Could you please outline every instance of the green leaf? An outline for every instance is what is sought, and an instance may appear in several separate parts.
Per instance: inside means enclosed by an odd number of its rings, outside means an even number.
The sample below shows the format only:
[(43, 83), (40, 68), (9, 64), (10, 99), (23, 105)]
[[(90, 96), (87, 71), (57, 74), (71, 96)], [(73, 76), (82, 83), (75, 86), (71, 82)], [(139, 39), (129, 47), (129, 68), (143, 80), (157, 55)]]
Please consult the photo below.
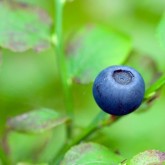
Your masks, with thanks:
[(80, 30), (70, 42), (66, 50), (66, 53), (68, 57), (69, 73), (69, 77), (74, 79), (82, 83), (88, 83), (93, 81), (98, 73), (103, 69), (108, 66), (113, 65), (122, 64), (126, 59), (132, 47), (131, 48), (131, 43), (130, 39), (126, 36), (124, 36), (124, 35), (102, 26), (94, 26), (92, 27), (85, 27)]
[(128, 164), (131, 165), (157, 165), (155, 164), (159, 165), (158, 164), (162, 165), (165, 164), (165, 152), (161, 152), (157, 150), (150, 150), (143, 152), (133, 157)]
[(71, 148), (66, 154), (63, 161), (62, 161), (61, 165), (74, 165), (72, 164), (79, 165), (86, 165), (84, 164), (93, 165), (103, 165), (117, 164), (123, 160), (123, 159), (115, 154), (111, 151), (109, 150), (105, 147), (99, 144), (93, 143), (84, 143), (79, 145), (78, 145)]
[(145, 98), (147, 99), (153, 96), (154, 96), (157, 91), (158, 90), (163, 86), (165, 85), (165, 75), (164, 75), (160, 77), (153, 85), (148, 88), (145, 94)]
[(157, 36), (160, 43), (160, 44), (165, 51), (165, 29), (164, 31), (165, 27), (165, 13), (162, 17), (162, 18), (159, 23), (158, 25), (157, 32)]
[(20, 52), (25, 51), (29, 49), (33, 49), (37, 51), (40, 51), (49, 47), (50, 45), (50, 29), (52, 22), (50, 18), (45, 11), (42, 10), (38, 8), (12, 3), (10, 7), (10, 3), (6, 3), (0, 2), (0, 18), (1, 22), (0, 27), (0, 46), (4, 48), (7, 48), (11, 50), (16, 52)]
[(41, 133), (45, 131), (53, 128), (61, 124), (65, 123), (68, 119), (67, 117), (60, 117), (60, 115), (56, 112), (50, 109), (43, 108), (43, 109), (32, 111), (15, 117), (8, 120), (8, 123), (7, 123), (9, 127), (10, 128), (16, 131), (30, 133)]

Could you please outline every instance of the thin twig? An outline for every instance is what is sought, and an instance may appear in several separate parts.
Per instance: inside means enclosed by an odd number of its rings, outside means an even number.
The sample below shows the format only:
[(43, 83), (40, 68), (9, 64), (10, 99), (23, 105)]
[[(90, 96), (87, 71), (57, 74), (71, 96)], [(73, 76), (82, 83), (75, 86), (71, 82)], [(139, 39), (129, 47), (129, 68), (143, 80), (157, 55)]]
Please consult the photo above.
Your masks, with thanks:
[(101, 111), (93, 120), (89, 125), (79, 136), (74, 139), (69, 143), (64, 145), (57, 155), (56, 156), (52, 161), (52, 165), (59, 165), (65, 154), (71, 147), (85, 140), (95, 133), (98, 129), (102, 129), (103, 127), (111, 125), (117, 121), (120, 117), (114, 116), (110, 116), (110, 118), (106, 118), (107, 116), (107, 114)]
[[(53, 42), (54, 46), (56, 46), (56, 51), (58, 63), (59, 71), (60, 77), (61, 75), (61, 80), (63, 88), (64, 96), (65, 100), (64, 101), (66, 109), (66, 112), (68, 116), (72, 119), (73, 119), (73, 105), (71, 89), (71, 81), (68, 80), (68, 75), (67, 70), (66, 59), (64, 54), (63, 43), (63, 34), (62, 36), (63, 30), (62, 32), (63, 26), (62, 28), (63, 20), (63, 6), (64, 4), (62, 0), (54, 0), (55, 8), (56, 9), (54, 15), (55, 13), (55, 21), (54, 32), (53, 36), (56, 36), (56, 43)], [(71, 137), (72, 123), (71, 121), (70, 124), (67, 124), (67, 138), (69, 139)]]

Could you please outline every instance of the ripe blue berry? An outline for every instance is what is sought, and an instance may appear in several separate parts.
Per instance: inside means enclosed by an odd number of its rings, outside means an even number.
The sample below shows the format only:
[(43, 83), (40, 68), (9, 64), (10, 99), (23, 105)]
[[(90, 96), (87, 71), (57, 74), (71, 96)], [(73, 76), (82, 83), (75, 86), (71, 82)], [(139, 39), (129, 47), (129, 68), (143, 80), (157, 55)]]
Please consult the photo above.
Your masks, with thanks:
[(141, 75), (134, 69), (130, 67), (126, 66), (111, 66), (100, 72), (100, 73), (96, 78), (93, 85), (93, 95), (96, 102), (101, 109), (106, 112), (113, 115), (119, 116), (128, 114), (132, 112), (138, 108), (142, 102), (144, 96), (145, 90), (145, 86), (144, 81)]

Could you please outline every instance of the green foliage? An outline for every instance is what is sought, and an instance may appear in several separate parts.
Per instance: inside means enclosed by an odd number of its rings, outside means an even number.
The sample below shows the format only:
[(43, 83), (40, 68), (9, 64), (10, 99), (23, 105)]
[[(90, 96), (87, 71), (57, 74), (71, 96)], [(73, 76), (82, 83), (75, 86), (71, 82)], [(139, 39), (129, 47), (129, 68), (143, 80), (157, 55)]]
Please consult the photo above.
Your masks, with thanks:
[(65, 123), (68, 119), (67, 117), (60, 117), (59, 113), (58, 113), (53, 110), (45, 108), (43, 108), (38, 110), (37, 110), (26, 113), (23, 114), (15, 117), (8, 120), (8, 125), (10, 129), (21, 132), (32, 133), (40, 133), (53, 128), (61, 124)]
[(133, 157), (128, 164), (131, 165), (140, 165), (144, 164), (142, 165), (155, 164), (163, 164), (161, 165), (165, 164), (165, 153), (163, 152), (161, 152), (157, 150), (150, 150), (143, 152)]
[(109, 150), (105, 147), (101, 145), (94, 143), (83, 143), (70, 149), (66, 154), (63, 161), (62, 161), (61, 165), (71, 165), (75, 164), (82, 165), (86, 164), (93, 165), (99, 164), (97, 165), (108, 164), (119, 164), (123, 159), (119, 156), (118, 156), (111, 151)]
[(20, 52), (25, 51), (29, 49), (35, 49), (36, 51), (40, 51), (50, 46), (50, 34), (51, 18), (42, 10), (38, 8), (25, 6), (22, 6), (18, 4), (12, 4), (0, 2), (0, 20), (5, 20), (0, 25), (0, 46), (6, 48), (13, 50), (11, 51)]
[(131, 50), (131, 43), (130, 39), (122, 34), (116, 32), (107, 27), (91, 25), (83, 28), (73, 37), (67, 46), (67, 50), (66, 53), (68, 57), (69, 61), (69, 76), (77, 81), (82, 83), (84, 84), (88, 83), (93, 82), (97, 74), (103, 69), (111, 65), (116, 65), (121, 64), (125, 61), (128, 56), (128, 55)]
[(154, 96), (154, 95), (157, 91), (158, 90), (163, 86), (165, 85), (165, 76), (164, 75), (162, 76), (151, 86), (147, 89), (145, 96), (145, 98), (149, 98), (153, 96)]
[[(0, 2), (0, 48), (0, 138), (0, 164), (5, 165), (59, 165), (61, 162), (63, 165), (82, 164), (118, 164), (121, 162), (127, 165), (139, 165), (147, 163), (162, 163), (164, 160), (164, 152), (157, 151), (153, 149), (164, 151), (165, 146), (164, 141), (165, 137), (164, 128), (165, 123), (164, 119), (165, 79), (165, 62), (164, 58), (165, 28), (164, 1), (160, 0), (146, 0), (142, 1), (120, 0), (115, 1), (111, 0), (107, 0), (97, 1), (93, 0), (85, 1), (73, 1), (69, 4), (70, 0), (63, 1), (57, 0), (48, 1), (42, 0), (5, 0)], [(99, 108), (94, 102), (91, 91), (92, 83), (96, 76), (101, 70), (110, 65), (117, 65), (122, 64), (131, 66), (137, 69), (143, 75), (146, 85), (146, 91), (144, 100), (142, 106), (132, 114), (122, 117), (117, 123), (117, 118), (101, 113)], [(91, 143), (78, 143), (82, 142), (91, 141)], [(37, 107), (51, 107), (49, 108), (35, 108)], [(145, 151), (149, 148), (154, 150)]]

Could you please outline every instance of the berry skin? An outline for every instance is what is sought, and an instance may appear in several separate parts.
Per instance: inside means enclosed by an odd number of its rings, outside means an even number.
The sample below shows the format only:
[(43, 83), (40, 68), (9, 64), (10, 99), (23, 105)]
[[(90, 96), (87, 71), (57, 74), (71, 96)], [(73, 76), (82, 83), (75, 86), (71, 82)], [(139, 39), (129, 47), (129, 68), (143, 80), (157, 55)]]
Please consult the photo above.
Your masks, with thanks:
[(132, 68), (127, 66), (111, 66), (100, 72), (100, 73), (96, 78), (93, 85), (93, 95), (96, 102), (101, 109), (107, 113), (117, 116), (125, 115), (130, 113), (137, 109), (140, 105), (141, 104), (144, 97), (145, 90), (145, 86), (144, 81), (142, 77), (139, 72)]

